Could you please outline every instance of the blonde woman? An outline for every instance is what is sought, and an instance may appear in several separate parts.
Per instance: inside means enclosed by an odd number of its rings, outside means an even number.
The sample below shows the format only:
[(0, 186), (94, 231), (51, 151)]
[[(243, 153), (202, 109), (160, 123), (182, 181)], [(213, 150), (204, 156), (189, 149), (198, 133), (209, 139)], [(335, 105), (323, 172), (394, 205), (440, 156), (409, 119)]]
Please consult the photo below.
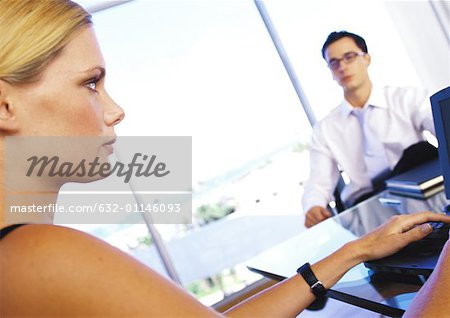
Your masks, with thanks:
[[(92, 26), (91, 18), (79, 5), (67, 0), (19, 0), (11, 1), (0, 0), (0, 173), (1, 177), (0, 250), (0, 317), (34, 317), (39, 316), (76, 317), (221, 317), (222, 315), (204, 306), (180, 288), (129, 256), (109, 245), (87, 234), (68, 228), (52, 225), (51, 220), (25, 217), (12, 223), (5, 218), (6, 204), (5, 193), (9, 185), (5, 183), (5, 139), (12, 136), (91, 136), (108, 139), (115, 137), (114, 128), (124, 117), (124, 111), (111, 100), (104, 88), (105, 66)], [(450, 222), (450, 217), (429, 212), (396, 217), (383, 226), (362, 238), (348, 244), (311, 267), (326, 289), (330, 287), (348, 270), (362, 261), (378, 258), (394, 253), (409, 243), (431, 233), (430, 221)], [(301, 275), (296, 275), (224, 313), (231, 317), (294, 317), (316, 298)], [(39, 204), (50, 204), (55, 202), (58, 190), (65, 183), (77, 179), (40, 179), (27, 180), (47, 191)], [(443, 291), (440, 284), (430, 284), (423, 291), (429, 296)], [(421, 304), (419, 299), (414, 304), (416, 314), (421, 310), (436, 310), (436, 306)], [(448, 262), (446, 247), (441, 262)], [(447, 279), (445, 273), (435, 271)]]

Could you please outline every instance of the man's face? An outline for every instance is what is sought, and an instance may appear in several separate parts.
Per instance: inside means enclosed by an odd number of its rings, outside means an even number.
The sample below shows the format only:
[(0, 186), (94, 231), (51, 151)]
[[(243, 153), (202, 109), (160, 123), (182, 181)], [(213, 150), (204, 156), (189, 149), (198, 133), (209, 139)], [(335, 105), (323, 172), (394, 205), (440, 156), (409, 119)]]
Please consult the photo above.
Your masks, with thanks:
[[(344, 60), (340, 60), (338, 67), (334, 69), (330, 68), (333, 78), (344, 90), (344, 92), (351, 92), (356, 90), (361, 87), (369, 81), (368, 68), (370, 64), (370, 54), (365, 54), (356, 56), (348, 62)], [(352, 38), (348, 37), (345, 37), (329, 45), (325, 51), (325, 58), (328, 63), (333, 60), (343, 59), (344, 55), (348, 56), (348, 53), (360, 53), (362, 51), (356, 44)]]

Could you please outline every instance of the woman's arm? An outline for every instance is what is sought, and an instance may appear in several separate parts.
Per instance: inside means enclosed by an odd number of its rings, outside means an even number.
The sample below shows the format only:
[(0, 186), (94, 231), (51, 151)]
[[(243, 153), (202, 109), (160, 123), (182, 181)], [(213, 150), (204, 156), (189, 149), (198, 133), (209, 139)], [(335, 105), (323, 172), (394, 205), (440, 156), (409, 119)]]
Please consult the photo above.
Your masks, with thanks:
[[(19, 228), (0, 242), (0, 290), (1, 316), (95, 316), (111, 317), (116, 316), (141, 317), (220, 317), (221, 315), (204, 306), (178, 286), (172, 283), (144, 265), (115, 248), (85, 233), (62, 227), (47, 225), (30, 225)], [(326, 258), (311, 266), (317, 277), (329, 289), (343, 274), (353, 266), (363, 261), (389, 255), (397, 251), (412, 241), (422, 238), (430, 232), (430, 225), (415, 227), (415, 225), (430, 221), (443, 221), (450, 222), (450, 217), (430, 212), (394, 217), (385, 225), (358, 240), (347, 244)], [(226, 315), (234, 317), (294, 317), (314, 300), (308, 286), (299, 275), (295, 276), (257, 295), (228, 311)]]
[[(313, 271), (318, 279), (328, 288), (332, 286), (352, 267), (364, 261), (381, 258), (393, 254), (410, 243), (428, 235), (432, 230), (430, 224), (416, 225), (432, 221), (439, 221), (450, 222), (450, 216), (429, 212), (424, 212), (416, 214), (396, 216), (391, 218), (388, 222), (362, 238), (346, 244), (335, 252), (312, 266)], [(229, 310), (226, 315), (232, 317), (294, 317), (308, 306), (315, 298), (309, 287), (300, 275), (295, 276), (277, 284), (244, 302)]]
[(158, 317), (221, 317), (218, 313), (203, 305), (177, 285), (166, 279), (125, 253), (98, 239), (82, 232), (64, 227), (49, 225), (28, 225), (17, 229), (0, 242), (0, 291), (0, 317)]
[[(290, 278), (273, 286), (270, 288), (256, 295), (226, 312), (225, 315), (231, 317), (265, 317), (269, 318), (284, 317), (295, 317), (315, 300), (315, 296), (311, 292), (309, 286), (301, 276), (297, 274)], [(311, 267), (316, 276), (323, 284), (327, 288), (333, 286), (349, 269), (358, 264), (358, 259), (352, 250), (353, 248), (349, 243), (332, 254)]]
[(448, 300), (448, 296), (450, 288), (450, 250), (449, 242), (447, 242), (442, 251), (437, 265), (432, 274), (424, 285), (417, 294), (403, 317), (405, 318), (418, 317), (447, 317), (450, 312), (450, 303)]

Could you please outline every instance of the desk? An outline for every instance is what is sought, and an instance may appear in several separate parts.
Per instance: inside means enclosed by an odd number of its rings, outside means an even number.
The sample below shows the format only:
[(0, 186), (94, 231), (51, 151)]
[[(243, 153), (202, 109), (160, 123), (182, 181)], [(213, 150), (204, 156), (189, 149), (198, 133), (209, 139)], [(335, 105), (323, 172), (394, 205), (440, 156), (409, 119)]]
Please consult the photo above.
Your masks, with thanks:
[[(379, 194), (311, 228), (264, 252), (253, 259), (247, 264), (249, 269), (266, 277), (278, 280), (294, 275), (298, 267), (305, 262), (313, 263), (327, 256), (344, 244), (357, 238), (376, 228), (392, 216), (427, 210), (436, 211), (442, 211), (445, 206), (449, 204), (445, 197), (445, 193), (441, 192), (434, 196), (425, 200), (396, 196), (391, 194), (386, 190)], [(336, 292), (328, 295), (332, 298), (339, 300), (392, 317), (398, 317), (407, 308), (410, 302), (423, 283), (416, 277), (408, 281), (398, 282), (371, 277), (369, 271), (364, 265), (360, 264), (349, 271), (333, 288)]]

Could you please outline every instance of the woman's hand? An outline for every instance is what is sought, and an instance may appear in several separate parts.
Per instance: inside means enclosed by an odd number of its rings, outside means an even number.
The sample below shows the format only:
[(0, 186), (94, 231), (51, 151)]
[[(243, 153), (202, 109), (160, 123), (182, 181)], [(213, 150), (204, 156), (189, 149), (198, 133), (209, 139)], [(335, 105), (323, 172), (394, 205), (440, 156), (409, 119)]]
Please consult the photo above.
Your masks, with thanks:
[(432, 226), (427, 222), (441, 222), (450, 223), (450, 216), (443, 214), (431, 212), (422, 212), (414, 214), (398, 215), (390, 218), (390, 220), (373, 231), (367, 234), (354, 242), (350, 243), (353, 247), (354, 252), (360, 262), (382, 258), (394, 254), (407, 245), (412, 242), (422, 239), (432, 232)]

